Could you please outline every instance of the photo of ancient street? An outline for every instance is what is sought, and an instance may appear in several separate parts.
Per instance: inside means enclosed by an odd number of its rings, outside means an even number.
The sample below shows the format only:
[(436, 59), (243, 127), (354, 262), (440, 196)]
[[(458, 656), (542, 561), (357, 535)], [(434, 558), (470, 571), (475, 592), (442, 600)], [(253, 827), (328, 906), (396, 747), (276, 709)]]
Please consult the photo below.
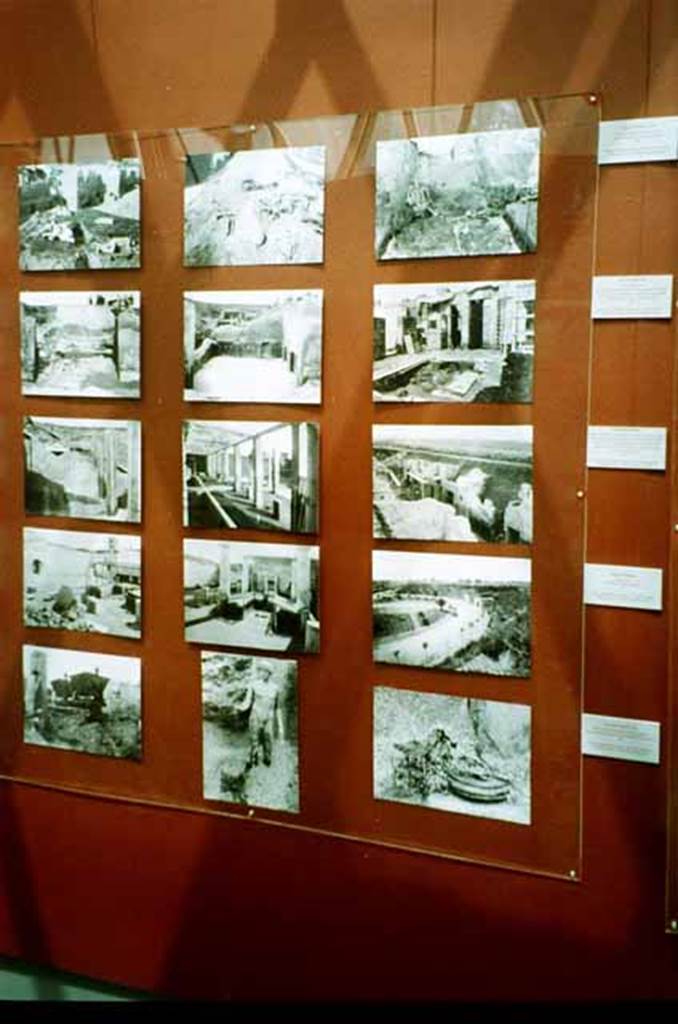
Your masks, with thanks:
[(85, 632), (95, 632), (140, 639), (142, 624), (141, 538), (126, 535), (25, 528), (23, 538), (24, 625)]
[(374, 692), (373, 786), (376, 799), (412, 804), (426, 808), (529, 825), (531, 821), (531, 708), (525, 705), (376, 686)]
[(141, 164), (137, 158), (97, 163), (22, 165), (18, 170), (20, 225), (20, 268), (24, 271), (135, 268), (140, 267), (140, 212)]
[(140, 394), (140, 292), (21, 292), (20, 297), (22, 375), (22, 394), (74, 397), (137, 398)]
[(315, 534), (318, 530), (318, 425), (314, 423), (289, 423), (258, 421), (192, 421), (183, 422), (184, 487), (184, 525), (194, 527), (263, 529)]
[(184, 293), (184, 315), (185, 401), (203, 401), (260, 402), (295, 404), (319, 404), (321, 399), (322, 331), (322, 289), (303, 290), (201, 291)]
[(539, 128), (517, 129), (377, 141), (375, 257), (382, 260), (526, 253), (536, 251), (540, 139)]
[(292, 660), (225, 654), (203, 651), (201, 655), (202, 677), (203, 763), (203, 792), (205, 799), (221, 801), (298, 813), (299, 809), (298, 727), (297, 718), (297, 663)]
[(140, 423), (135, 421), (57, 418), (26, 416), (24, 420), (25, 510), (28, 515), (56, 516), (139, 523), (141, 508), (141, 462)]
[(184, 261), (187, 266), (314, 264), (323, 262), (324, 226), (325, 153), (323, 145), (201, 154), (190, 154), (186, 157), (184, 211)]
[(23, 646), (23, 691), (24, 695), (23, 736), (26, 744), (55, 748), (108, 757), (140, 761), (142, 753), (141, 680), (141, 660), (136, 658), (28, 645)]
[(410, 539), (473, 542), (531, 544), (533, 529), (532, 426), (504, 426), (390, 425), (373, 425), (373, 533), (376, 538)]
[(184, 595), (185, 639), (193, 642), (285, 652), (314, 652), (319, 650), (319, 547), (311, 546), (188, 539), (184, 541)]
[(535, 312), (536, 282), (532, 280), (488, 281), (407, 285), (377, 285), (374, 289), (373, 360), (373, 396), (376, 401), (498, 403), (531, 403), (533, 396), (533, 368), (535, 345)]
[(529, 677), (531, 670), (531, 561), (526, 559), (377, 550), (373, 552), (373, 655), (375, 662), (510, 677)]

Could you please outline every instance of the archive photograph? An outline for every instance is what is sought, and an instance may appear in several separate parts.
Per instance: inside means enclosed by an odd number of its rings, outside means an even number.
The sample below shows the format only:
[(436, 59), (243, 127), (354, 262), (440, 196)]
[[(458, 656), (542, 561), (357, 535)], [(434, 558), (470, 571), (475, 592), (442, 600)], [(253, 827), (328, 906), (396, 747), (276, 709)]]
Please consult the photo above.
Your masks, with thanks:
[(281, 652), (313, 652), (319, 650), (319, 548), (313, 546), (186, 539), (184, 543), (184, 596), (185, 636), (188, 641)]
[(525, 705), (378, 686), (374, 688), (374, 723), (373, 764), (374, 794), (377, 799), (412, 804), (435, 810), (495, 819), (527, 825), (531, 822), (530, 758), (531, 754), (531, 708)]
[(532, 280), (489, 280), (459, 283), (390, 285), (376, 285), (374, 290), (373, 355), (373, 395), (375, 401), (481, 403), (531, 403), (533, 399), (536, 282)]
[(315, 264), (323, 262), (324, 228), (325, 151), (323, 146), (309, 146), (197, 154), (186, 156), (184, 212), (184, 258), (186, 266)]
[(20, 269), (24, 271), (50, 271), (136, 268), (140, 267), (140, 213), (141, 165), (139, 160), (131, 158), (100, 163), (24, 165), (18, 168), (20, 224)]
[(24, 418), (25, 510), (28, 515), (57, 516), (136, 523), (140, 522), (141, 506), (141, 426), (138, 421), (39, 417), (28, 416)]
[(533, 495), (531, 426), (492, 426), (400, 425), (380, 424), (373, 426), (373, 528), (375, 538), (530, 544), (532, 540)]
[(110, 757), (139, 761), (142, 754), (141, 679), (141, 660), (137, 658), (28, 645), (23, 646), (24, 713), (23, 718), (24, 743)]
[(318, 530), (318, 425), (314, 423), (288, 423), (263, 421), (193, 420), (183, 424), (184, 484), (184, 525), (192, 527), (245, 528), (316, 534)]
[(20, 296), (22, 391), (24, 395), (39, 395), (59, 397), (138, 398), (140, 394), (140, 292), (97, 292), (69, 291), (65, 292), (23, 292)]
[(526, 559), (377, 550), (373, 554), (373, 654), (375, 662), (510, 677), (529, 677), (531, 669), (531, 561)]
[(426, 257), (495, 255), (534, 252), (537, 246), (537, 215), (539, 175), (540, 131), (534, 127), (517, 129), (377, 141), (375, 258), (383, 260), (412, 259)]
[(321, 398), (322, 341), (322, 291), (318, 289), (284, 290), (184, 292), (184, 335), (185, 401), (259, 402), (293, 404), (319, 404)]
[(203, 791), (205, 799), (218, 800), (296, 813), (299, 809), (298, 732), (297, 719), (297, 663), (293, 660), (226, 654), (202, 651)]
[(141, 638), (142, 590), (140, 538), (127, 535), (24, 528), (24, 625), (85, 632), (94, 632), (133, 638)]

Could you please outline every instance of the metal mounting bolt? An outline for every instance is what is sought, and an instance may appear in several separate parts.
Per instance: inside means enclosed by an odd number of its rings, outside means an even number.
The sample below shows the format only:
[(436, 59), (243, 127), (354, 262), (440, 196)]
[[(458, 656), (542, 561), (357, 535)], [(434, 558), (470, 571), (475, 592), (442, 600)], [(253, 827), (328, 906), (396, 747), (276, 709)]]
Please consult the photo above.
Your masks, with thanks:
[(585, 496), (585, 491), (582, 489), (580, 489), (576, 491), (576, 497), (579, 499), (583, 499)]
[(670, 927), (671, 931), (678, 931), (678, 920), (674, 919), (673, 918), (670, 922)]
[(576, 880), (578, 876), (576, 871), (577, 870), (573, 869), (569, 871), (569, 877), (574, 880)]

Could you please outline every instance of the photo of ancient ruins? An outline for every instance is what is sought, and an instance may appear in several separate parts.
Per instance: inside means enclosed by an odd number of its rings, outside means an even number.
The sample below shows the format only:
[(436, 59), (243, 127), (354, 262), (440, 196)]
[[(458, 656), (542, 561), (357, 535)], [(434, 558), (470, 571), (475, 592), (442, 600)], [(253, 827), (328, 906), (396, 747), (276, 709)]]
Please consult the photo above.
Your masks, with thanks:
[(189, 527), (242, 528), (307, 533), (318, 533), (318, 459), (319, 429), (317, 424), (304, 422), (287, 423), (262, 421), (192, 420), (183, 424), (184, 492), (184, 525)]
[(324, 221), (325, 149), (321, 146), (310, 146), (187, 155), (185, 169), (184, 235), (184, 261), (186, 266), (315, 264), (323, 261)]
[(532, 426), (440, 425), (381, 425), (373, 425), (373, 533), (375, 538), (531, 544), (533, 531), (533, 481)]
[(184, 541), (184, 599), (185, 637), (188, 641), (279, 652), (314, 652), (319, 650), (319, 547), (190, 539)]
[(23, 539), (23, 591), (24, 625), (82, 632), (93, 632), (140, 639), (142, 628), (141, 538), (126, 535), (25, 528)]
[(375, 401), (498, 403), (531, 403), (533, 398), (533, 368), (535, 345), (535, 314), (536, 282), (532, 280), (494, 280), (457, 283), (402, 285), (377, 285), (374, 289), (373, 360), (373, 396)]
[(201, 655), (202, 677), (203, 795), (207, 799), (298, 813), (299, 801), (297, 662), (293, 660), (237, 655), (203, 651)]
[(140, 264), (140, 212), (141, 164), (137, 158), (98, 163), (25, 165), (18, 168), (20, 227), (20, 269), (24, 271), (61, 271), (68, 270), (138, 268)]
[(377, 686), (374, 690), (373, 786), (375, 799), (418, 805), (425, 808), (528, 825), (531, 821), (531, 708), (526, 705)]
[(319, 404), (321, 399), (322, 337), (322, 289), (303, 290), (199, 291), (184, 293), (184, 355), (185, 379), (184, 400), (191, 401), (256, 402), (298, 404)]
[(24, 743), (134, 761), (140, 761), (142, 756), (141, 659), (39, 646), (23, 645), (23, 684), (24, 700), (23, 731)]
[(539, 128), (517, 129), (377, 141), (375, 257), (381, 260), (530, 253), (536, 251), (540, 139)]
[(22, 361), (22, 394), (67, 397), (138, 398), (140, 394), (140, 292), (64, 292), (21, 292), (20, 297), (21, 353)]
[(373, 552), (373, 656), (375, 662), (460, 672), (512, 677), (529, 677), (531, 672), (531, 561), (527, 559), (378, 550)]
[(28, 416), (24, 418), (25, 510), (28, 515), (43, 516), (59, 516), (99, 520), (138, 523), (141, 515), (141, 426), (139, 421), (59, 418)]

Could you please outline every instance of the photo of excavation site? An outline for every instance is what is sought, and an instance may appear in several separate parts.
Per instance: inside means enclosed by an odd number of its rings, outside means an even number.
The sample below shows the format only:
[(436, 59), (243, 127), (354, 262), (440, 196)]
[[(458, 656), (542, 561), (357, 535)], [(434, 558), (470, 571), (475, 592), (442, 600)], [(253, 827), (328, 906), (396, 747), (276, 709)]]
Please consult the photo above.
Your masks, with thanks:
[(299, 802), (297, 662), (293, 660), (229, 654), (203, 651), (201, 655), (202, 673), (203, 792), (205, 799), (299, 813)]
[(136, 268), (140, 267), (140, 212), (141, 166), (139, 159), (130, 159), (98, 163), (25, 165), (18, 168), (20, 224), (20, 269), (24, 271), (61, 271), (66, 270)]
[(187, 155), (186, 159), (184, 209), (184, 261), (187, 266), (315, 264), (323, 262), (324, 224), (325, 151), (323, 146), (311, 146)]
[(184, 488), (184, 525), (190, 527), (263, 529), (302, 533), (316, 533), (318, 529), (318, 425), (314, 423), (294, 423), (242, 421), (193, 421), (183, 424)]
[(138, 421), (55, 418), (29, 416), (24, 418), (25, 510), (28, 515), (55, 516), (138, 523), (141, 512), (141, 425)]
[(140, 292), (21, 292), (20, 297), (22, 394), (67, 397), (139, 398), (140, 393)]
[(375, 538), (526, 544), (533, 542), (532, 426), (501, 426), (389, 425), (373, 425), (373, 533)]
[(141, 659), (29, 645), (23, 645), (24, 743), (140, 762), (142, 751), (141, 680)]
[(93, 632), (140, 639), (142, 630), (141, 542), (139, 537), (97, 533), (25, 528), (23, 553), (24, 625), (82, 632)]
[(470, 556), (378, 550), (373, 552), (373, 656), (375, 662), (452, 671), (512, 677), (529, 677), (531, 672), (531, 564), (529, 559)]
[(322, 327), (322, 289), (305, 290), (184, 292), (184, 329), (185, 379), (184, 400), (191, 401), (257, 402), (298, 404), (319, 404), (321, 399)]
[(536, 284), (534, 280), (496, 281), (406, 285), (377, 285), (374, 289), (373, 362), (373, 396), (375, 401), (497, 403), (531, 403), (533, 398), (533, 367), (535, 343), (535, 308)]
[(377, 141), (376, 166), (376, 210), (375, 257), (381, 260), (530, 253), (536, 251), (540, 137), (539, 128), (519, 129)]
[(193, 642), (285, 652), (314, 652), (319, 650), (319, 548), (315, 546), (299, 546), (283, 544), (232, 542), (188, 539), (184, 541), (184, 595), (185, 639)]
[(378, 686), (374, 690), (373, 786), (376, 799), (417, 805), (426, 808), (529, 825), (531, 821), (531, 710), (529, 706), (489, 700), (466, 698)]

